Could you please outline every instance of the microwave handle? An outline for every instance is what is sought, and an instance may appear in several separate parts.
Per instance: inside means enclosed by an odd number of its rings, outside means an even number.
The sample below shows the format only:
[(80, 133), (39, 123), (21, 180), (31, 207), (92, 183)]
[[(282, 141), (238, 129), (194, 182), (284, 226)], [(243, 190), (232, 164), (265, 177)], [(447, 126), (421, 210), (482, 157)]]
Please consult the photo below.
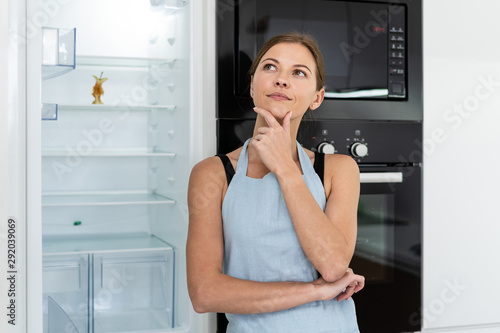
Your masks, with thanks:
[(367, 172), (363, 172), (365, 173), (360, 173), (360, 183), (402, 183), (403, 181), (403, 173), (401, 172), (372, 172), (374, 173)]

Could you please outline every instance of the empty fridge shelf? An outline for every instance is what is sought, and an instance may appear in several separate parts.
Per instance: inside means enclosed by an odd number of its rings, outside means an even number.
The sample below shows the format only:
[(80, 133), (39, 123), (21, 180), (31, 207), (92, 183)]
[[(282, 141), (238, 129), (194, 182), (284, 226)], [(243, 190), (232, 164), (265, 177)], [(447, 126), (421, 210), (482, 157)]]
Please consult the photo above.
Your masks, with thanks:
[(88, 252), (131, 251), (129, 250), (137, 251), (156, 250), (160, 249), (167, 250), (174, 250), (171, 246), (155, 236), (147, 234), (132, 234), (122, 235), (117, 234), (113, 235), (102, 236), (60, 237), (57, 236), (44, 238), (43, 243), (43, 254), (50, 254), (84, 252)]
[(127, 105), (113, 104), (109, 105), (105, 104), (90, 104), (86, 105), (80, 104), (60, 104), (59, 107), (61, 111), (117, 111), (128, 111), (132, 112), (137, 111), (150, 111), (154, 110), (161, 111), (174, 111), (177, 107), (174, 105)]
[[(145, 148), (94, 148), (90, 153), (86, 153), (85, 157), (167, 157), (174, 158), (176, 155), (176, 153), (170, 152), (160, 152)], [(64, 157), (71, 156), (67, 148), (46, 148), (42, 150), (42, 157)], [(79, 153), (75, 148), (73, 151)]]
[(174, 204), (175, 200), (166, 197), (155, 193), (145, 193), (141, 192), (137, 193), (122, 193), (118, 192), (112, 193), (101, 193), (97, 192), (88, 194), (82, 193), (76, 194), (68, 193), (46, 194), (42, 195), (42, 206), (46, 207), (81, 206), (99, 206), (122, 205), (140, 205), (163, 204)]
[(173, 68), (176, 62), (176, 59), (158, 58), (146, 58), (124, 57), (114, 57), (83, 55), (79, 55), (76, 59), (76, 64), (79, 66), (88, 66), (111, 67), (143, 68), (146, 68), (156, 66), (160, 68), (166, 67), (165, 69)]

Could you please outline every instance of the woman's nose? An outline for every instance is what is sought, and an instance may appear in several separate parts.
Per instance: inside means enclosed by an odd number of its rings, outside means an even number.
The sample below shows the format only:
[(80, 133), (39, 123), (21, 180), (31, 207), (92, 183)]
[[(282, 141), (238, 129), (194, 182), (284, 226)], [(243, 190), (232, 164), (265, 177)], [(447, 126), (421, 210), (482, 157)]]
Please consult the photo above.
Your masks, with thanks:
[(290, 85), (289, 84), (285, 78), (281, 76), (275, 79), (275, 86), (277, 87), (281, 87), (286, 88)]

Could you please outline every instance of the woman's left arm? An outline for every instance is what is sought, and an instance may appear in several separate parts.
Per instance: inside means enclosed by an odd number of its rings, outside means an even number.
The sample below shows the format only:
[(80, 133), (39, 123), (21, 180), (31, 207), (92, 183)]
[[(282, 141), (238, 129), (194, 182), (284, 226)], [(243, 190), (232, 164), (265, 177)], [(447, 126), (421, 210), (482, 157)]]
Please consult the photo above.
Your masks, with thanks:
[(326, 207), (324, 213), (320, 208), (307, 187), (299, 170), (291, 168), (285, 168), (276, 175), (280, 184), (285, 201), (301, 246), (308, 258), (326, 281), (335, 281), (345, 274), (354, 252), (357, 232), (357, 208), (359, 196), (359, 169), (354, 160), (348, 156), (342, 155), (328, 155), (325, 160), (325, 186), (328, 190)]

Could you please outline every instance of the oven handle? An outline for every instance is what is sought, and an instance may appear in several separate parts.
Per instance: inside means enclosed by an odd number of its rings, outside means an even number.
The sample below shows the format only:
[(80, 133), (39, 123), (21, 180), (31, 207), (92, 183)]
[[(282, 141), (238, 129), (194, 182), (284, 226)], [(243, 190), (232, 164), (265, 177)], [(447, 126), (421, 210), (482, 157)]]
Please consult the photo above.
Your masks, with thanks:
[(360, 173), (360, 183), (402, 183), (403, 181), (403, 173), (401, 172), (363, 172), (365, 173)]

